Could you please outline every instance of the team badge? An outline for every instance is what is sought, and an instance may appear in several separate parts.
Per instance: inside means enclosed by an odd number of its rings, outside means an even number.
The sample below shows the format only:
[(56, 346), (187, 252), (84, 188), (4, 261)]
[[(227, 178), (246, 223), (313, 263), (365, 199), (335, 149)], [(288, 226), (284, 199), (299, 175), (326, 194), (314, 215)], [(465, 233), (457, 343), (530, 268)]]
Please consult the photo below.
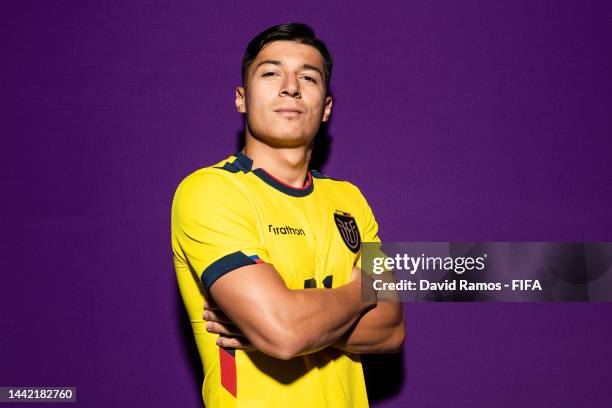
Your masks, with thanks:
[(339, 231), (342, 238), (344, 242), (347, 246), (353, 253), (357, 253), (359, 251), (361, 242), (359, 229), (355, 220), (349, 213), (344, 212), (336, 210), (334, 214), (334, 219)]

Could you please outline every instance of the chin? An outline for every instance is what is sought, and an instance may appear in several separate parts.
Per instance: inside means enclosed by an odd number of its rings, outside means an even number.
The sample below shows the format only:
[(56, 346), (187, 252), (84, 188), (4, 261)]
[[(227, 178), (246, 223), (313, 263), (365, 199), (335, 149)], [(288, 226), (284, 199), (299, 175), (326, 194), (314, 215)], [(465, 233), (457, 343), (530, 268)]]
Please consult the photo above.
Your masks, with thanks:
[(271, 140), (275, 147), (284, 148), (295, 148), (305, 146), (309, 144), (311, 139), (307, 138), (275, 138)]
[(299, 135), (283, 133), (275, 133), (260, 137), (256, 137), (261, 141), (266, 144), (273, 147), (282, 148), (289, 148), (298, 147), (306, 145), (310, 143), (313, 137), (308, 137), (303, 135)]

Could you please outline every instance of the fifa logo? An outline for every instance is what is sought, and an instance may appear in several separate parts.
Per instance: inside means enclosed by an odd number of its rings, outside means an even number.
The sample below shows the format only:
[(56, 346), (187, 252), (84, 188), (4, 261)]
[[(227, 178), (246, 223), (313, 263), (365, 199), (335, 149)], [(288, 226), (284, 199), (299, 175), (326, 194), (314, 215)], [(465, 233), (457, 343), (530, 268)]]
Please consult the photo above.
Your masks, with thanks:
[(337, 210), (334, 214), (334, 219), (337, 227), (344, 242), (347, 246), (353, 253), (357, 253), (359, 251), (361, 242), (359, 230), (356, 223), (355, 219), (348, 213)]

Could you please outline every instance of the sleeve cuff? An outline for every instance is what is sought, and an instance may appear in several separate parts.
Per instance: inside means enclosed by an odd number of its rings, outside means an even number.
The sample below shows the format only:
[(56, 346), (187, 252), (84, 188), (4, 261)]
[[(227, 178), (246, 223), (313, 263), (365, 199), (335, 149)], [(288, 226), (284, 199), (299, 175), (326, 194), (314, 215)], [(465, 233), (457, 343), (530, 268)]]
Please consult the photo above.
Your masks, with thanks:
[(255, 257), (255, 259), (246, 255), (242, 251), (237, 251), (221, 258), (214, 262), (205, 269), (201, 275), (201, 279), (207, 289), (209, 289), (216, 280), (225, 274), (233, 270), (241, 267), (258, 263), (262, 263), (257, 261), (259, 258)]

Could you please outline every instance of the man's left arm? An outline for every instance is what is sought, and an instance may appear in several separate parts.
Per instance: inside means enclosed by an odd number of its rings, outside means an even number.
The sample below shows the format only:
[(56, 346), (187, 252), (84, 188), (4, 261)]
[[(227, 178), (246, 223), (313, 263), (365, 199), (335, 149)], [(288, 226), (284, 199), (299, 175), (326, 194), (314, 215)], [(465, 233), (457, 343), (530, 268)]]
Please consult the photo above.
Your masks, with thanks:
[[(405, 336), (405, 330), (402, 307), (400, 302), (388, 300), (379, 300), (374, 308), (368, 310), (346, 334), (338, 341), (333, 346), (348, 352), (363, 354), (372, 353), (391, 353), (401, 351)], [(393, 277), (390, 271), (376, 277), (385, 280), (392, 280)]]
[[(389, 353), (399, 351), (402, 347), (405, 336), (405, 330), (402, 306), (396, 293), (386, 291), (378, 293), (379, 299), (376, 306), (365, 313), (358, 321), (334, 346), (348, 352), (359, 353)], [(378, 233), (378, 224), (367, 201), (359, 189), (355, 187), (358, 194), (358, 200), (362, 203), (363, 213), (363, 227), (362, 242), (381, 242)], [(389, 282), (395, 281), (392, 272), (385, 272), (376, 278)], [(356, 266), (361, 267), (361, 258), (359, 258)], [(370, 282), (368, 279), (362, 282)]]

